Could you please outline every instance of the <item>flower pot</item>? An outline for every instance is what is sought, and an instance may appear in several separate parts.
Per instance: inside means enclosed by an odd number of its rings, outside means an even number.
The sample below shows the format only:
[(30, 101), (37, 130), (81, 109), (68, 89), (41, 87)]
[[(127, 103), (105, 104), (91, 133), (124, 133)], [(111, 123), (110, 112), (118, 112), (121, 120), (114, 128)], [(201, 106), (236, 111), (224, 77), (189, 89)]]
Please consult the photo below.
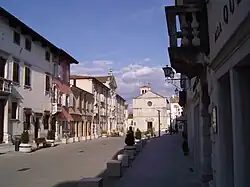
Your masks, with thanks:
[(75, 142), (75, 138), (73, 137), (72, 137), (68, 139), (68, 143), (74, 143)]
[(32, 152), (32, 145), (28, 143), (21, 143), (19, 146), (19, 152), (28, 153)]
[(74, 142), (80, 142), (80, 137), (74, 137)]
[(46, 140), (46, 143), (52, 147), (56, 146), (55, 145), (55, 140), (48, 140), (50, 139)]
[(62, 143), (68, 144), (66, 143), (68, 143), (68, 139), (66, 138), (62, 138)]
[(104, 138), (107, 138), (107, 134), (102, 134), (103, 139)]

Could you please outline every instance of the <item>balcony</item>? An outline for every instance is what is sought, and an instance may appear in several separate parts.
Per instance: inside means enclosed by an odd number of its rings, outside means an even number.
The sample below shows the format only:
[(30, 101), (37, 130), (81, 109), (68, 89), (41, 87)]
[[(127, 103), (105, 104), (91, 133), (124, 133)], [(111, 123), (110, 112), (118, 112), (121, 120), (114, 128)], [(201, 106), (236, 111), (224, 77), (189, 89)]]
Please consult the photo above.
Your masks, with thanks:
[(100, 102), (105, 102), (105, 96), (102, 94), (100, 94)]
[(58, 103), (52, 103), (52, 114), (54, 114), (58, 113), (62, 111), (62, 105)]
[(12, 82), (9, 80), (5, 79), (1, 77), (0, 78), (0, 93), (2, 94), (6, 94), (7, 95), (11, 93), (12, 86)]
[[(177, 72), (185, 75), (189, 78), (195, 77), (199, 75), (202, 69), (204, 64), (205, 58), (209, 53), (209, 46), (208, 27), (206, 5), (204, 4), (188, 4), (190, 5), (171, 6), (165, 7), (166, 19), (167, 21), (170, 46), (168, 49), (171, 65)], [(180, 25), (180, 29), (177, 29), (177, 25)], [(201, 61), (198, 63), (198, 59)]]

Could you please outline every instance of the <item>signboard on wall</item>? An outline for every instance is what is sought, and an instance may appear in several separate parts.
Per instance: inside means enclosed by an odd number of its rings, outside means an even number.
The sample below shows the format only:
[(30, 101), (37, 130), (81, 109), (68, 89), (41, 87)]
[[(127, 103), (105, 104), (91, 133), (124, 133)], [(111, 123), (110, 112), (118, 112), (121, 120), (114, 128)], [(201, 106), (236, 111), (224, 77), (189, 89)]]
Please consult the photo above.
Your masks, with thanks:
[(207, 5), (208, 17), (209, 30), (210, 44), (210, 57), (211, 61), (214, 59), (225, 44), (230, 38), (242, 22), (248, 15), (250, 11), (250, 1), (248, 0), (210, 0)]

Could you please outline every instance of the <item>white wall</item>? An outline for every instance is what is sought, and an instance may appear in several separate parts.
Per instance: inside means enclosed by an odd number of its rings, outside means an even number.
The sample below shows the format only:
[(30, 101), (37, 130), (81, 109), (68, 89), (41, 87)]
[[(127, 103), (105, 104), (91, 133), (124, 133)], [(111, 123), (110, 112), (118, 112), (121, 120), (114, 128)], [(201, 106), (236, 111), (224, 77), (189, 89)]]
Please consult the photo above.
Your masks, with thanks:
[[(14, 85), (12, 91), (12, 99), (14, 100), (15, 97), (20, 98), (19, 119), (21, 122), (23, 119), (23, 108), (32, 108), (33, 111), (42, 113), (46, 110), (51, 111), (50, 96), (51, 95), (45, 94), (45, 72), (53, 74), (53, 63), (45, 60), (45, 49), (41, 47), (39, 43), (32, 42), (31, 53), (25, 49), (25, 38), (22, 34), (21, 37), (20, 46), (19, 46), (13, 42), (13, 28), (9, 27), (7, 23), (0, 17), (0, 50), (9, 53), (7, 67), (8, 65), (8, 79), (12, 80), (13, 66), (13, 56), (19, 60), (19, 78), (20, 82), (18, 85)], [(24, 63), (29, 64), (31, 71), (31, 89), (24, 89)], [(18, 133), (22, 128), (23, 124), (21, 123), (15, 122), (13, 132)]]
[[(158, 123), (159, 125), (158, 118), (158, 111), (156, 110), (160, 110), (160, 117), (161, 129), (166, 129), (169, 125), (169, 120), (168, 113), (166, 109), (167, 105), (166, 98), (156, 97), (152, 98), (141, 98), (133, 99), (133, 120), (136, 124), (136, 127), (134, 128), (138, 128), (142, 131), (146, 131), (147, 129), (147, 121), (145, 120), (152, 120), (153, 124), (153, 126), (157, 132), (158, 129)], [(150, 101), (152, 102), (152, 106), (150, 108), (147, 104), (149, 100)]]
[[(210, 39), (210, 60), (212, 61), (216, 56), (221, 49), (229, 39), (238, 27), (241, 22), (246, 18), (250, 11), (250, 1), (248, 0), (241, 0), (238, 6), (235, 0), (230, 1), (226, 1), (210, 0), (207, 6), (208, 14), (209, 29)], [(226, 24), (223, 18), (223, 8), (227, 6), (228, 12), (228, 23)], [(233, 2), (234, 8), (233, 14), (230, 10), (229, 2)], [(215, 42), (215, 35), (219, 36), (217, 40)], [(220, 28), (220, 24), (221, 22), (221, 26)], [(220, 29), (221, 27), (221, 31), (220, 33)]]

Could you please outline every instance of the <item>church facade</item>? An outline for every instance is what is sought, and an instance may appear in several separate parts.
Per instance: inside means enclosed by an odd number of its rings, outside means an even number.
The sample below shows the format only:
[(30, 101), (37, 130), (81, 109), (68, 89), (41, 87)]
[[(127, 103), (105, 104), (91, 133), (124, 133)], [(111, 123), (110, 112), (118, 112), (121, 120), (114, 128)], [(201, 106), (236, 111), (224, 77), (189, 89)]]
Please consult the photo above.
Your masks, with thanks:
[(146, 131), (150, 128), (154, 129), (156, 132), (159, 131), (159, 123), (160, 125), (160, 131), (165, 130), (169, 127), (170, 123), (170, 110), (168, 110), (168, 101), (166, 97), (162, 96), (157, 93), (153, 92), (150, 85), (146, 86), (144, 86), (140, 87), (140, 95), (134, 98), (133, 101), (133, 120), (135, 128), (135, 129), (139, 128), (142, 132)]

